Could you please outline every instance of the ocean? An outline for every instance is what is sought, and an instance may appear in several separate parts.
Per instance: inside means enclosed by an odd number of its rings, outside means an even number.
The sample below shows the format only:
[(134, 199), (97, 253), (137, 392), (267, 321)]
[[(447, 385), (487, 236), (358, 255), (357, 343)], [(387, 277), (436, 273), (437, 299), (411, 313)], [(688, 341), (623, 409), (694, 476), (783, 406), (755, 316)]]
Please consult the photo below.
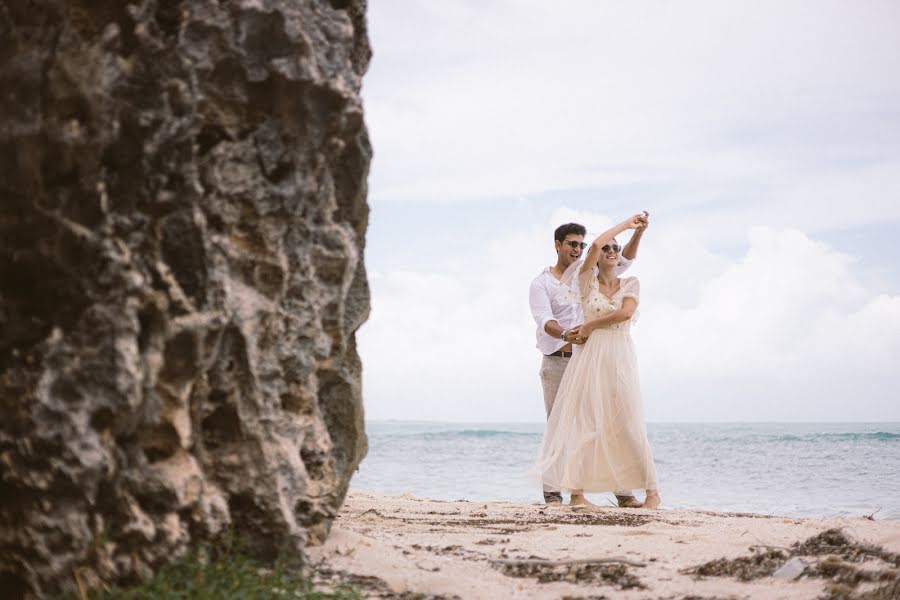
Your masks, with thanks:
[[(876, 512), (875, 519), (900, 519), (900, 423), (766, 423), (676, 424), (650, 423), (648, 433), (657, 467), (663, 508), (742, 512), (794, 517), (864, 516)], [(351, 489), (394, 495), (407, 493), (419, 497), (446, 500), (540, 502), (541, 490), (530, 481), (528, 471), (538, 455), (544, 423), (489, 423), (389, 422), (367, 422), (369, 451), (351, 482)], [(591, 494), (587, 497), (597, 503), (610, 504), (613, 495)]]

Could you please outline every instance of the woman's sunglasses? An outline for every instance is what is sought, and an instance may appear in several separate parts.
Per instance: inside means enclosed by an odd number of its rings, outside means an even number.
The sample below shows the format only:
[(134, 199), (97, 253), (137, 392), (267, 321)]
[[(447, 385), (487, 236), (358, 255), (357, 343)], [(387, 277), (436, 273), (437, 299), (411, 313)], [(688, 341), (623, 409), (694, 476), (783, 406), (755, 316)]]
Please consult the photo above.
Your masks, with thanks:
[(617, 244), (609, 244), (602, 247), (601, 250), (602, 253), (605, 254), (612, 251), (617, 253), (621, 251), (621, 246)]

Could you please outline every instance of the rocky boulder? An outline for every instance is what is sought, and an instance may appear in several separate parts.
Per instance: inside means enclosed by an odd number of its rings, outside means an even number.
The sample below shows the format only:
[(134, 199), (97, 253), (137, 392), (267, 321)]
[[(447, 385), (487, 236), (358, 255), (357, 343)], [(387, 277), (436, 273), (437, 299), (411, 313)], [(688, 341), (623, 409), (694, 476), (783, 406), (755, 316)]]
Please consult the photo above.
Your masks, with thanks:
[(10, 0), (0, 4), (0, 588), (5, 596), (48, 595), (104, 582), (121, 584), (134, 581), (195, 543), (235, 531), (262, 557), (287, 552), (302, 559), (304, 546), (323, 539), (345, 495), (352, 472), (366, 452), (355, 332), (369, 314), (369, 293), (362, 256), (367, 222), (366, 179), (371, 154), (358, 91), (370, 56), (365, 26), (365, 0), (91, 0)]

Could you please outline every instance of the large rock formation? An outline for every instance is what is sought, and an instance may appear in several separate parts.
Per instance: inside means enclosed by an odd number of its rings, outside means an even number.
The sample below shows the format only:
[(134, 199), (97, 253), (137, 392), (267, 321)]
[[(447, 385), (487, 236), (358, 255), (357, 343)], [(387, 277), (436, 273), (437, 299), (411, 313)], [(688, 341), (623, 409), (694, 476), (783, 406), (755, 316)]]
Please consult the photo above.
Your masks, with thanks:
[(370, 55), (365, 27), (365, 0), (23, 0), (8, 0), (0, 4), (0, 586), (4, 596), (51, 594), (81, 584), (133, 581), (194, 543), (235, 529), (262, 556), (286, 550), (301, 558), (303, 546), (324, 537), (346, 492), (349, 478), (366, 451), (354, 333), (368, 315), (369, 295), (362, 255), (367, 220), (366, 179), (371, 154), (358, 93)]

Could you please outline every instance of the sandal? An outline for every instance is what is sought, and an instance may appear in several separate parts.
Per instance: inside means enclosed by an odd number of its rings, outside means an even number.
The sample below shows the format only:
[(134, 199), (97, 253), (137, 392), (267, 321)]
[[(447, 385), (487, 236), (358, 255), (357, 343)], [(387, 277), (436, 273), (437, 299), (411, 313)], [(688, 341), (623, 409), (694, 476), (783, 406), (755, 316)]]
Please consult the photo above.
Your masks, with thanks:
[(637, 500), (637, 498), (633, 496), (621, 497), (617, 496), (618, 506), (625, 508), (641, 508), (643, 505), (643, 503)]

